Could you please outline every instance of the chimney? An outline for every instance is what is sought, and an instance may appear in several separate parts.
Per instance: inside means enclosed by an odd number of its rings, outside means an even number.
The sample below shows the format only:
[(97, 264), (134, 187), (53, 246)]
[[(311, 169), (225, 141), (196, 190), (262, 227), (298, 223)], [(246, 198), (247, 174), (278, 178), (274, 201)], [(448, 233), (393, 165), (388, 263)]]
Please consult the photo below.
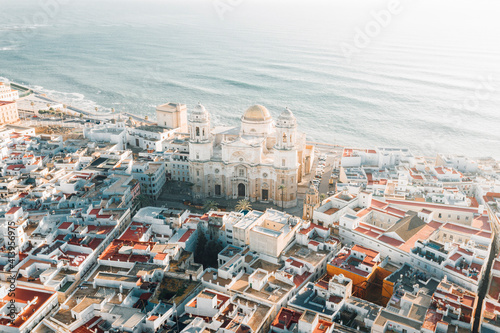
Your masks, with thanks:
[(213, 275), (213, 280), (215, 281), (217, 278), (217, 272), (214, 272)]

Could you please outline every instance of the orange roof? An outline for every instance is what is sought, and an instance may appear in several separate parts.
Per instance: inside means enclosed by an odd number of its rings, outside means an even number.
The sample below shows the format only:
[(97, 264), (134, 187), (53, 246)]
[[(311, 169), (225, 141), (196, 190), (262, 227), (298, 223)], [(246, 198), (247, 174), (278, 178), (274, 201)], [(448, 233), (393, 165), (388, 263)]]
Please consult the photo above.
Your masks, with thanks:
[(374, 258), (375, 257), (380, 253), (376, 251), (359, 245), (354, 245), (352, 248), (352, 250), (366, 254), (366, 255)]
[[(15, 292), (15, 296), (12, 297), (8, 295), (3, 298), (0, 302), (6, 304), (12, 300), (12, 298), (16, 302), (27, 304), (29, 302), (31, 302), (30, 306), (25, 306), (22, 311), (17, 314), (17, 317), (12, 324), (10, 319), (4, 318), (0, 319), (0, 325), (7, 325), (11, 322), (10, 326), (18, 328), (22, 325), (39, 311), (50, 299), (56, 293), (47, 290), (43, 290), (31, 288), (29, 289), (17, 286)], [(35, 299), (36, 297), (36, 302), (33, 302)]]
[(442, 223), (435, 221), (431, 221), (421, 229), (407, 241), (399, 247), (402, 251), (408, 252), (413, 248), (417, 240), (424, 240), (429, 238), (432, 233), (440, 227), (441, 227)]

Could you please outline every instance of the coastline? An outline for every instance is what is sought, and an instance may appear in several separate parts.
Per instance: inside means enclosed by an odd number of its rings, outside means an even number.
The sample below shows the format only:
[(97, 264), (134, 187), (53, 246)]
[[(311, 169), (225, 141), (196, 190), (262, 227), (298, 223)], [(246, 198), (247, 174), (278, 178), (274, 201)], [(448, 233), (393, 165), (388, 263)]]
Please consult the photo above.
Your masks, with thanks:
[[(79, 115), (92, 119), (101, 120), (110, 120), (118, 116), (126, 117), (127, 118), (131, 117), (133, 120), (148, 124), (154, 124), (154, 121), (148, 120), (128, 112), (120, 112), (116, 114), (109, 112), (102, 112), (89, 111), (69, 104), (64, 101), (57, 100), (53, 98), (49, 97), (44, 93), (35, 89), (29, 87), (25, 85), (10, 81), (9, 82), (14, 88), (23, 90), (23, 92), (28, 92), (19, 97), (18, 102), (31, 96), (35, 98), (44, 102), (48, 102), (54, 105), (67, 105), (66, 109), (74, 112)], [(24, 108), (18, 107), (22, 111), (32, 112), (33, 110), (27, 107)]]
[[(19, 102), (29, 97), (36, 98), (42, 103), (50, 103), (54, 105), (67, 105), (66, 109), (74, 112), (78, 116), (82, 115), (86, 119), (90, 119), (96, 121), (110, 121), (117, 117), (121, 117), (130, 118), (135, 121), (150, 125), (156, 124), (156, 119), (147, 119), (125, 111), (115, 113), (98, 111), (98, 112), (86, 110), (82, 108), (74, 106), (66, 102), (49, 97), (44, 93), (25, 84), (21, 84), (13, 81), (8, 81), (9, 84), (13, 85), (15, 89), (20, 89), (20, 97), (17, 104), (20, 111), (33, 112), (32, 108), (27, 106), (21, 107), (22, 103)], [(321, 142), (317, 140), (307, 140), (306, 144), (314, 145), (316, 149), (326, 152), (333, 150), (347, 147), (356, 149), (363, 148), (356, 145), (329, 143), (331, 142)], [(496, 160), (499, 158), (493, 155), (477, 156), (466, 156), (480, 160), (486, 160), (491, 159)], [(435, 158), (435, 154), (431, 155), (427, 152), (421, 152), (420, 155), (427, 159)], [(391, 145), (382, 145), (374, 143), (373, 147), (394, 147)], [(21, 90), (28, 93), (21, 96)]]

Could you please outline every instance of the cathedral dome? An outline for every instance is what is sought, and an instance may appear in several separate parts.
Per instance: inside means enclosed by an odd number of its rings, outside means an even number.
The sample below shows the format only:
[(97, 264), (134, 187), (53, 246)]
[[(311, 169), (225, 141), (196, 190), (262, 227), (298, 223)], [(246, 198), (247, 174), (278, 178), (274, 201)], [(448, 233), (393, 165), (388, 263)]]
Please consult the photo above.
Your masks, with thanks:
[(205, 114), (207, 112), (204, 106), (200, 103), (198, 103), (194, 109), (193, 111), (193, 115), (194, 113), (201, 114)]
[(243, 120), (251, 121), (253, 122), (257, 122), (262, 121), (262, 122), (271, 120), (272, 118), (268, 110), (264, 106), (258, 105), (253, 105), (246, 110), (243, 116)]
[(296, 118), (295, 117), (291, 111), (287, 106), (281, 113), (279, 117), (279, 119), (283, 119), (288, 120), (288, 119), (292, 120)]

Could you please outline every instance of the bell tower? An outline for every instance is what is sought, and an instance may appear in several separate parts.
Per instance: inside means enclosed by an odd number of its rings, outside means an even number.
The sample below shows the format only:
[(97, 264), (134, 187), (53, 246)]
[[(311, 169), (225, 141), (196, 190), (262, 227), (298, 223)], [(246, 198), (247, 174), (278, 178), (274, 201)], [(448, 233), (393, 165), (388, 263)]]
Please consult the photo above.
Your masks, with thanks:
[(211, 132), (210, 131), (210, 118), (208, 113), (204, 107), (199, 103), (195, 108), (189, 117), (188, 126), (190, 136), (189, 145), (190, 177), (193, 184), (193, 195), (194, 199), (200, 199), (204, 197), (205, 190), (207, 186), (205, 172), (206, 162), (210, 161), (212, 157), (213, 148)]
[(314, 187), (311, 186), (307, 191), (306, 193), (305, 200), (303, 206), (303, 219), (306, 220), (312, 220), (313, 218), (313, 213), (315, 209), (319, 206), (319, 194), (318, 190)]
[(296, 205), (297, 200), (296, 196), (298, 179), (299, 157), (297, 146), (297, 124), (296, 119), (291, 111), (286, 107), (281, 113), (277, 120), (275, 128), (276, 130), (276, 143), (274, 146), (275, 151), (274, 156), (274, 167), (276, 171), (275, 201), (281, 203), (281, 199), (284, 199), (282, 203), (285, 207), (292, 207)]
[(280, 115), (277, 121), (276, 126), (276, 131), (277, 135), (276, 142), (276, 149), (285, 150), (291, 150), (296, 148), (297, 130), (297, 124), (296, 119), (291, 111), (287, 108), (284, 109)]

